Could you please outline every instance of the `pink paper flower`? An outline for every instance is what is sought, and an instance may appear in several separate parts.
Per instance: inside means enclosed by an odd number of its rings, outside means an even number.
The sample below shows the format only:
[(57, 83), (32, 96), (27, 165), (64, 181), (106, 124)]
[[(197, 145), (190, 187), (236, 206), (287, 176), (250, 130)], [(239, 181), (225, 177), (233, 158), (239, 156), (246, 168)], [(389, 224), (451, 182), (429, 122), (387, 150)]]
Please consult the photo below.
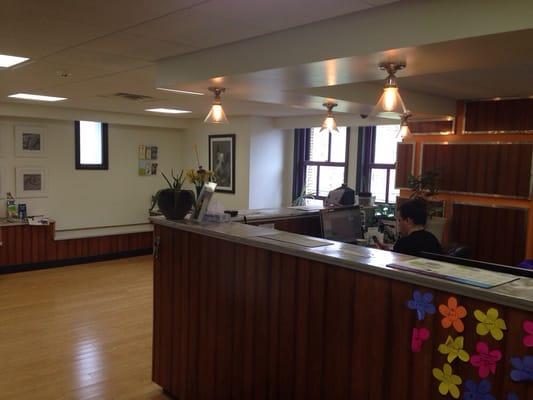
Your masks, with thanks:
[(412, 352), (419, 352), (422, 350), (422, 346), (423, 342), (427, 340), (430, 336), (430, 332), (428, 329), (424, 328), (413, 328), (412, 335), (412, 339), (411, 344)]
[(472, 355), (470, 361), (472, 365), (478, 368), (478, 373), (481, 378), (485, 378), (489, 376), (490, 373), (495, 374), (496, 372), (496, 365), (498, 361), (502, 358), (502, 353), (498, 350), (489, 350), (488, 345), (483, 342), (478, 342), (476, 346), (476, 350), (479, 354)]
[(526, 334), (523, 339), (523, 342), (524, 346), (529, 347), (533, 347), (533, 321), (527, 320), (523, 322), (523, 328), (526, 333)]

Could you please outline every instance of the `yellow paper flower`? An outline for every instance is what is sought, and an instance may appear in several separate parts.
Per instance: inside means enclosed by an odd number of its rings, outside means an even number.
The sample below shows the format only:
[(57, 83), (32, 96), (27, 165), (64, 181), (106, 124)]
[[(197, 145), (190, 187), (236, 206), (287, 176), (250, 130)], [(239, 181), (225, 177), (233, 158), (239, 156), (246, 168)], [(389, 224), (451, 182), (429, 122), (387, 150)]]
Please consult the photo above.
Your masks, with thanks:
[(457, 375), (453, 375), (452, 367), (448, 364), (444, 364), (443, 369), (441, 370), (437, 368), (433, 368), (433, 375), (436, 379), (440, 381), (439, 388), (439, 393), (446, 396), (449, 392), (453, 398), (458, 399), (460, 395), (460, 392), (458, 386), (462, 383), (462, 379)]
[(478, 335), (483, 336), (487, 335), (490, 331), (490, 333), (494, 339), (499, 340), (503, 339), (503, 330), (507, 330), (505, 320), (498, 318), (498, 310), (491, 308), (488, 309), (486, 314), (479, 310), (474, 310), (474, 316), (479, 322), (476, 327), (476, 331)]
[(464, 362), (468, 362), (471, 356), (463, 349), (464, 345), (464, 337), (460, 336), (454, 339), (449, 335), (444, 345), (443, 344), (439, 345), (438, 350), (441, 354), (447, 354), (447, 360), (450, 364), (457, 358)]

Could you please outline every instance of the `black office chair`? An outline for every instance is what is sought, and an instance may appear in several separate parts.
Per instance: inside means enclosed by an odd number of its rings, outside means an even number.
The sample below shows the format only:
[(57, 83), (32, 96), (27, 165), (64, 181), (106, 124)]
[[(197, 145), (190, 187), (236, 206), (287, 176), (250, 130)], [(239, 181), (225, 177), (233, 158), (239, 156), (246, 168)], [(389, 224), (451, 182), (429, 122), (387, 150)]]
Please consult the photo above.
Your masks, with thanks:
[(446, 254), (450, 256), (469, 259), (471, 256), (471, 249), (466, 246), (465, 246), (458, 244), (454, 244), (449, 247), (445, 253)]

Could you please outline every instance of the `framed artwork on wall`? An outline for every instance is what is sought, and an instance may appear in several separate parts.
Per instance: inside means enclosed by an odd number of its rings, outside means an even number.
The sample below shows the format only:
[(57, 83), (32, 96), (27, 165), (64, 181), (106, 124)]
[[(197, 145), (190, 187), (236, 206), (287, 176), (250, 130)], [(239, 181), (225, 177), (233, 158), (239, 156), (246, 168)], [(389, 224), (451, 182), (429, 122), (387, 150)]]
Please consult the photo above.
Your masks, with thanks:
[(15, 155), (18, 157), (46, 157), (46, 128), (42, 126), (29, 126), (17, 125), (15, 128)]
[(47, 169), (40, 167), (16, 167), (16, 197), (21, 198), (47, 197), (48, 193), (47, 176)]
[(209, 135), (209, 170), (214, 172), (217, 185), (215, 191), (227, 193), (235, 193), (235, 134), (227, 134), (225, 135)]

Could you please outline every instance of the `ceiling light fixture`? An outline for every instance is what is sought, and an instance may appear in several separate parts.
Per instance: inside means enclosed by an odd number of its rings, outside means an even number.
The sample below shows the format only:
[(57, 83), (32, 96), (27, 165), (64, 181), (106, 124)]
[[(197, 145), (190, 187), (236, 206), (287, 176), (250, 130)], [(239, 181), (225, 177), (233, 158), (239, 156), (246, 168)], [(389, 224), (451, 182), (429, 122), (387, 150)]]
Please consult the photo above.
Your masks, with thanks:
[(209, 87), (208, 90), (214, 93), (214, 101), (210, 111), (204, 120), (204, 123), (221, 124), (227, 124), (228, 120), (222, 107), (221, 102), (221, 93), (225, 93), (225, 88), (213, 87)]
[(373, 114), (376, 116), (388, 118), (397, 118), (407, 112), (405, 105), (400, 95), (397, 84), (395, 73), (399, 70), (405, 68), (406, 64), (402, 63), (385, 62), (379, 64), (379, 69), (387, 71), (388, 75), (385, 81), (383, 93), (374, 108)]
[(10, 95), (7, 97), (26, 100), (41, 101), (52, 102), (66, 100), (66, 98), (62, 97), (56, 97), (52, 96), (40, 95), (24, 93), (18, 93)]
[(157, 87), (156, 90), (166, 91), (183, 94), (195, 95), (199, 95), (203, 96), (204, 94), (205, 93), (190, 91), (182, 90), (166, 88), (161, 87)]
[(146, 110), (144, 111), (161, 113), (174, 114), (178, 114), (191, 113), (191, 111), (185, 110), (176, 109), (164, 108), (152, 108), (148, 109), (144, 109)]
[(401, 118), (399, 134), (400, 138), (403, 139), (408, 136), (411, 135), (411, 132), (408, 125), (408, 120), (412, 115), (411, 113), (407, 112), (403, 114), (402, 113)]
[(327, 108), (327, 115), (322, 124), (322, 126), (320, 132), (324, 131), (329, 132), (333, 132), (338, 133), (337, 124), (335, 118), (334, 118), (332, 109), (337, 106), (337, 103), (329, 102), (323, 104), (323, 106)]
[(8, 68), (24, 62), (28, 60), (30, 58), (14, 56), (0, 54), (0, 67), (4, 68)]

